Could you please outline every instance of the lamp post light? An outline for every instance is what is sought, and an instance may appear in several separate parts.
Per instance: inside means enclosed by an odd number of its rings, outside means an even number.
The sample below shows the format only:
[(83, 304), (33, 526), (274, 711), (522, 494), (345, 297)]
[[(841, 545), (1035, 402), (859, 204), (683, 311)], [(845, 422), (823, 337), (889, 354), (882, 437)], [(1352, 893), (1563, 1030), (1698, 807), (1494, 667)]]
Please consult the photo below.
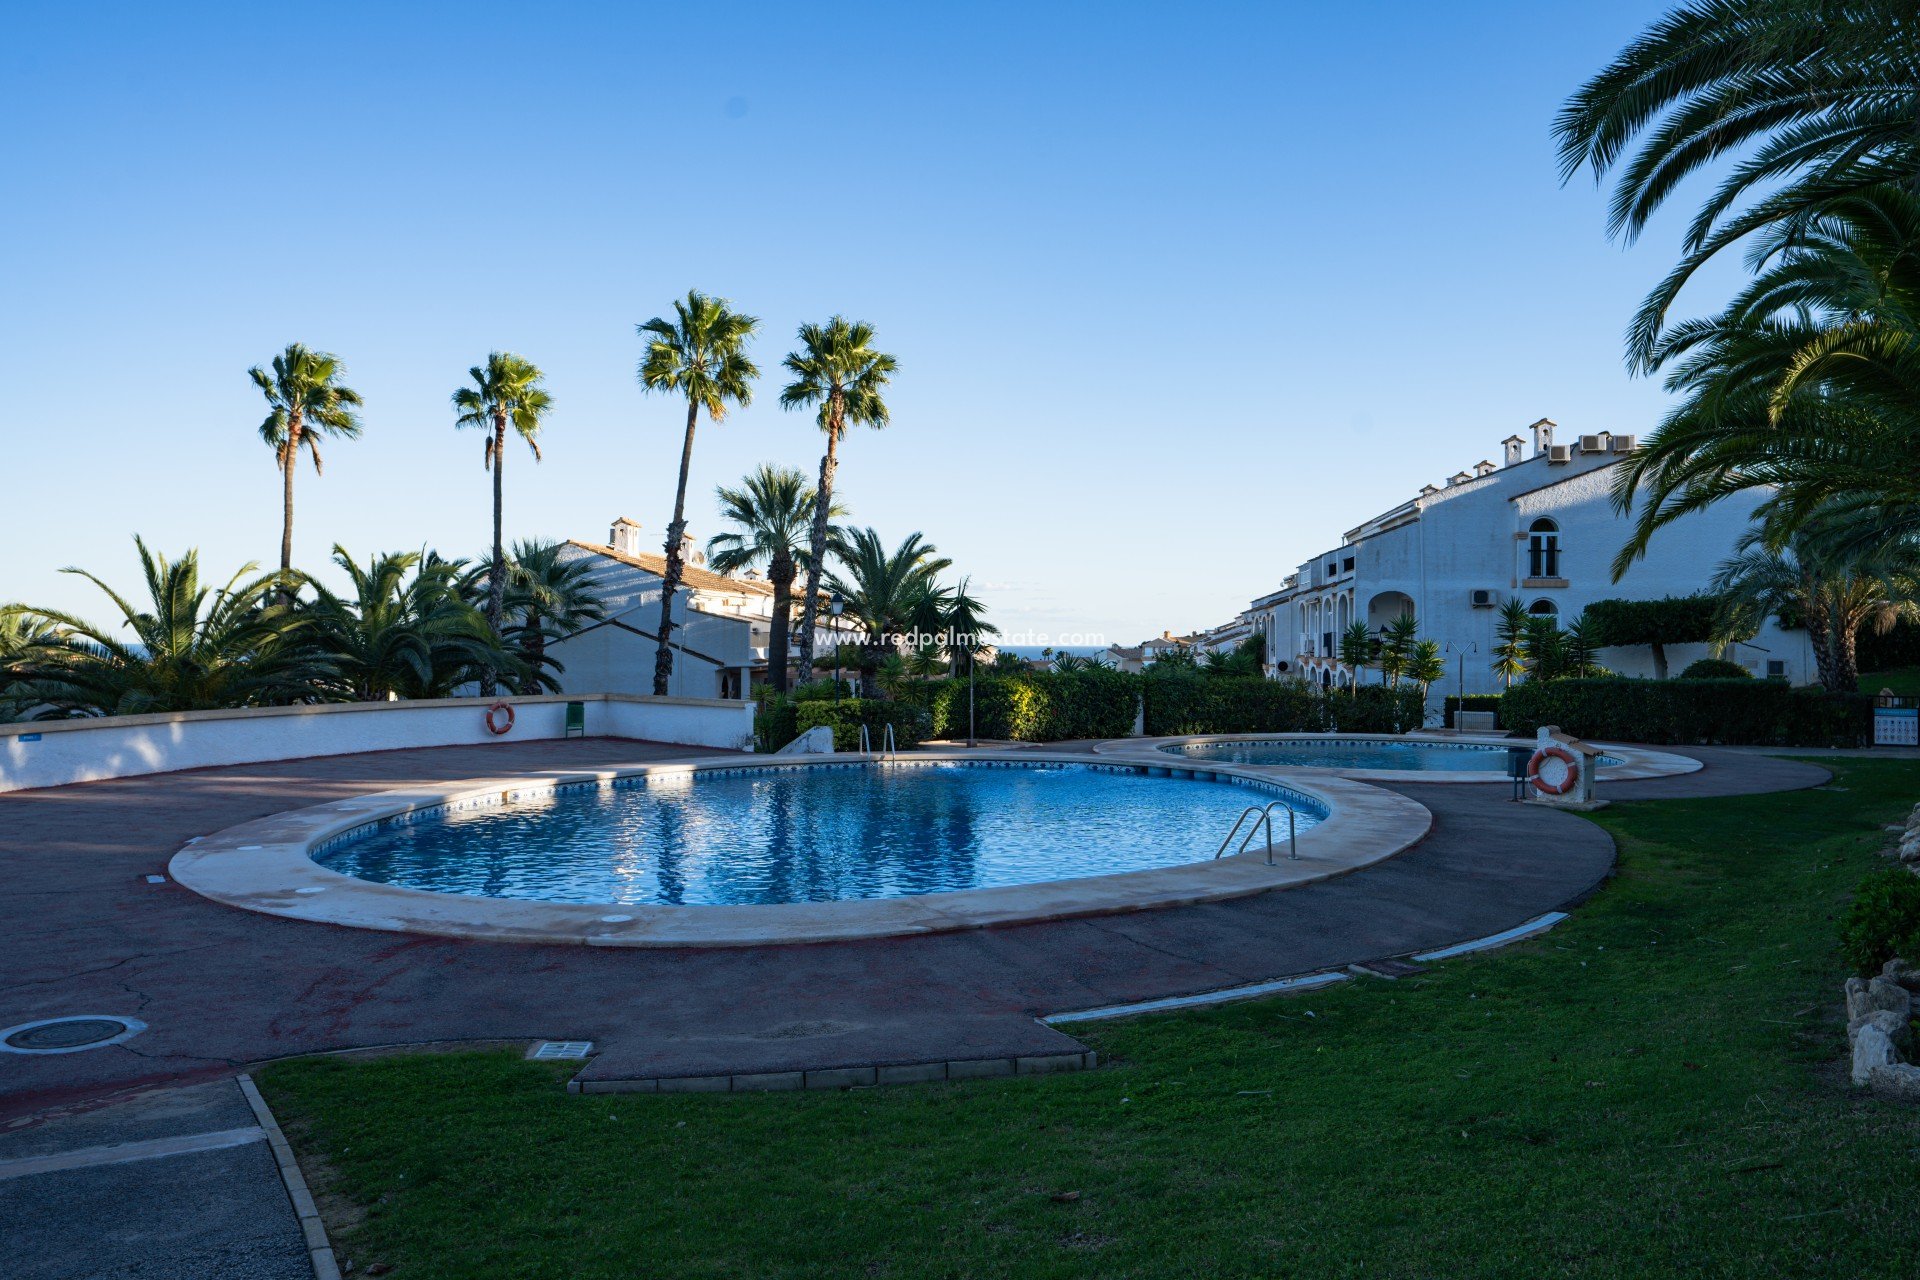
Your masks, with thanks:
[(975, 726), (975, 653), (971, 643), (972, 639), (970, 635), (968, 653), (968, 717), (969, 721), (968, 748), (978, 747)]
[(840, 650), (838, 621), (844, 611), (845, 601), (837, 591), (830, 596), (828, 609), (833, 621), (829, 624), (835, 651), (834, 702), (840, 700), (841, 682)]

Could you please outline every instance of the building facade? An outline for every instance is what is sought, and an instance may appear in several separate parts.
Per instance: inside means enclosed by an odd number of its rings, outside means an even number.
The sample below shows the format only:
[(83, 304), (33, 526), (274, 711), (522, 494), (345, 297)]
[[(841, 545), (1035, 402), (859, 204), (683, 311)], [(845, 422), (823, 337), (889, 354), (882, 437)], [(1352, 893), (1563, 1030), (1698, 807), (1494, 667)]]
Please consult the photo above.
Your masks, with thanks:
[[(1654, 535), (1648, 554), (1615, 582), (1611, 564), (1631, 532), (1633, 517), (1612, 505), (1614, 471), (1635, 449), (1635, 437), (1604, 432), (1556, 443), (1554, 422), (1545, 418), (1530, 427), (1531, 440), (1513, 435), (1502, 442), (1500, 464), (1484, 460), (1349, 530), (1336, 545), (1298, 565), (1277, 590), (1255, 600), (1247, 616), (1266, 641), (1267, 673), (1341, 686), (1357, 677), (1338, 657), (1341, 635), (1355, 620), (1377, 635), (1405, 611), (1416, 615), (1421, 637), (1441, 644), (1449, 673), (1433, 694), (1498, 692), (1503, 684), (1492, 668), (1500, 607), (1518, 598), (1530, 613), (1570, 621), (1593, 601), (1610, 598), (1653, 599), (1701, 592), (1750, 527), (1762, 495), (1737, 495), (1678, 521)], [(1783, 631), (1771, 618), (1755, 637), (1724, 654), (1756, 674), (1809, 683), (1817, 674), (1804, 630)], [(1596, 660), (1622, 675), (1656, 675), (1649, 647), (1601, 649)], [(1666, 645), (1670, 673), (1709, 653), (1708, 645)]]

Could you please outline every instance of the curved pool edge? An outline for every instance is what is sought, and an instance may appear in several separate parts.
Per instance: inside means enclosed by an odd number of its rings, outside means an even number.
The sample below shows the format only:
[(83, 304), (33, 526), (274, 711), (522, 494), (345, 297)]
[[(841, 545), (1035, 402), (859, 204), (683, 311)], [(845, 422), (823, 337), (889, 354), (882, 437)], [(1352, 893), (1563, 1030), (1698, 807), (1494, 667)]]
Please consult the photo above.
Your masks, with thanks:
[[(735, 755), (527, 774), (381, 792), (272, 815), (206, 836), (175, 853), (167, 868), (174, 881), (206, 898), (246, 910), (314, 923), (489, 941), (623, 947), (734, 947), (913, 935), (1193, 905), (1290, 888), (1350, 872), (1401, 853), (1428, 833), (1433, 818), (1424, 806), (1395, 793), (1337, 777), (1280, 783), (1326, 805), (1329, 815), (1299, 835), (1300, 857), (1266, 864), (1263, 851), (1151, 870), (896, 898), (740, 906), (680, 906), (554, 903), (442, 893), (375, 883), (328, 870), (312, 859), (314, 848), (367, 825), (423, 809), (487, 803), (640, 775), (846, 764), (845, 754), (790, 759)], [(1176, 776), (1213, 775), (1273, 786), (1277, 780), (1262, 770), (1204, 762), (1124, 760), (1074, 753), (956, 751), (911, 753), (903, 762), (982, 761), (1140, 766), (1165, 769)]]
[[(1093, 746), (1095, 755), (1132, 761), (1165, 760), (1179, 748), (1191, 744), (1283, 742), (1369, 742), (1512, 747), (1527, 740), (1485, 735), (1413, 733), (1403, 735), (1351, 733), (1278, 733), (1182, 735), (1106, 740)], [(1269, 763), (1236, 767), (1258, 770), (1267, 777), (1281, 772), (1289, 779), (1339, 778), (1364, 782), (1389, 782), (1407, 785), (1512, 783), (1504, 773), (1487, 770), (1430, 770), (1350, 768)], [(1600, 767), (1595, 783), (1671, 777), (1697, 772), (1706, 766), (1695, 758), (1633, 745), (1597, 741), (1589, 744), (1623, 761), (1619, 764)]]

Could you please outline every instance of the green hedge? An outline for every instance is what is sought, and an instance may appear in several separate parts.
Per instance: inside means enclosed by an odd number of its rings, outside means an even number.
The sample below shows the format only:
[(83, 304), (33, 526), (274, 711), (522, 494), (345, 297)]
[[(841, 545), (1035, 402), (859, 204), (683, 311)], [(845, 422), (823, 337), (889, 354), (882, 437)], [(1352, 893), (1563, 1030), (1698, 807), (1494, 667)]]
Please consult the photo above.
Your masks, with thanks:
[(1526, 682), (1501, 695), (1500, 724), (1508, 731), (1530, 736), (1542, 724), (1552, 724), (1575, 736), (1658, 744), (1792, 745), (1797, 746), (1858, 745), (1871, 735), (1871, 698), (1861, 695), (1832, 695), (1816, 688), (1791, 688), (1783, 681), (1735, 680), (1641, 680), (1610, 678)]
[(860, 749), (860, 725), (868, 727), (871, 748), (878, 751), (884, 746), (886, 725), (893, 725), (896, 746), (902, 750), (918, 745), (929, 736), (930, 721), (925, 709), (908, 703), (865, 699), (843, 699), (837, 702), (807, 701), (796, 704), (796, 726), (799, 733), (824, 725), (832, 728), (835, 751), (856, 751)]
[(790, 697), (782, 697), (769, 691), (765, 694), (755, 715), (754, 726), (757, 752), (774, 753), (798, 736), (797, 703)]
[[(1140, 693), (1140, 678), (1115, 672), (1038, 673), (1016, 677), (976, 677), (973, 686), (973, 720), (975, 736), (990, 740), (1045, 742), (1128, 736), (1132, 731)], [(934, 737), (958, 739), (968, 736), (968, 682), (965, 678), (932, 683), (927, 694)]]
[(1920, 879), (1901, 866), (1875, 871), (1861, 881), (1840, 931), (1845, 959), (1863, 976), (1877, 975), (1888, 960), (1897, 956), (1910, 961), (1920, 953)]
[(1450, 727), (1454, 724), (1455, 713), (1462, 709), (1472, 712), (1493, 712), (1497, 714), (1500, 708), (1500, 694), (1476, 694), (1463, 697), (1449, 695), (1444, 699), (1443, 724)]
[(1303, 682), (1269, 680), (1258, 677), (1227, 679), (1180, 671), (1146, 678), (1146, 733), (1151, 736), (1198, 734), (1311, 732), (1402, 733), (1422, 727), (1424, 703), (1418, 690), (1410, 685), (1395, 689), (1379, 686), (1326, 692)]
[(1696, 660), (1680, 673), (1680, 679), (1752, 679), (1752, 672), (1738, 663), (1723, 659), (1709, 657)]

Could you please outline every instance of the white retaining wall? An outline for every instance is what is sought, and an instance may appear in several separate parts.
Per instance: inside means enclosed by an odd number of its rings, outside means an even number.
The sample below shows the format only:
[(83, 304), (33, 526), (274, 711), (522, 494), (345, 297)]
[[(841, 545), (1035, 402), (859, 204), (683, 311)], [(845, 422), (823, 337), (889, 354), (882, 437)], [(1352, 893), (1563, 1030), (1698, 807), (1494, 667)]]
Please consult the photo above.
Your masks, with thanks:
[(585, 702), (585, 733), (736, 751), (752, 742), (754, 705), (749, 702), (600, 694), (503, 698), (515, 711), (515, 725), (506, 735), (492, 735), (484, 721), (490, 702), (474, 698), (213, 711), (0, 725), (0, 792), (186, 769), (393, 749), (551, 739), (564, 736), (567, 701)]

